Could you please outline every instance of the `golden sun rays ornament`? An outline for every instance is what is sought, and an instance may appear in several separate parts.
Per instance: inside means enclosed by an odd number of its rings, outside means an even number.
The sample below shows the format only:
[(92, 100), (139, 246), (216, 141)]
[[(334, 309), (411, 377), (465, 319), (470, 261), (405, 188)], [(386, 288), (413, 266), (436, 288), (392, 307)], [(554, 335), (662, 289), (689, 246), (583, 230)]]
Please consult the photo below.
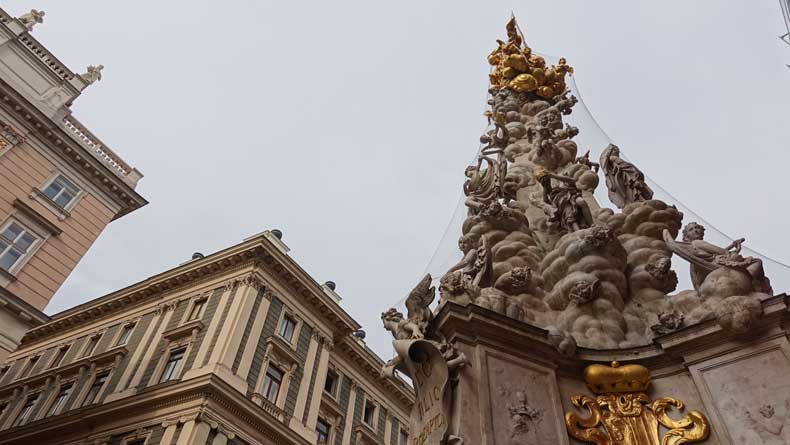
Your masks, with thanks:
[(531, 48), (526, 44), (519, 30), (515, 16), (506, 25), (508, 38), (507, 42), (497, 39), (498, 47), (488, 55), (488, 62), (493, 68), (489, 75), (491, 88), (502, 89), (506, 88), (521, 93), (532, 93), (543, 99), (552, 99), (566, 91), (565, 75), (573, 73), (573, 68), (569, 66), (564, 58), (560, 58), (558, 64), (548, 67), (544, 58), (533, 54)]
[[(709, 436), (710, 428), (708, 420), (701, 412), (693, 410), (679, 420), (671, 419), (667, 413), (671, 406), (682, 412), (685, 406), (681, 401), (671, 397), (664, 397), (651, 401), (646, 392), (650, 383), (650, 375), (648, 369), (640, 365), (632, 364), (621, 366), (615, 361), (609, 366), (595, 364), (585, 368), (584, 377), (589, 389), (596, 394), (595, 398), (577, 394), (570, 397), (574, 406), (587, 409), (590, 413), (589, 418), (582, 418), (571, 412), (567, 412), (565, 416), (566, 427), (570, 436), (578, 440), (599, 445), (678, 445), (703, 441)], [(661, 437), (659, 429), (661, 425), (669, 430)]]

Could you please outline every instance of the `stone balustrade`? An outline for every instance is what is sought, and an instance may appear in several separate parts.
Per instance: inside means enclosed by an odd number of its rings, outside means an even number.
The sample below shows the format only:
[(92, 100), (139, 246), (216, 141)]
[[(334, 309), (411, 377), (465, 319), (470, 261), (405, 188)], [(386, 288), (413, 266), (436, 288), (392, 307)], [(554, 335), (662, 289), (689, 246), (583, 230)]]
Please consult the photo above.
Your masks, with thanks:
[(97, 137), (81, 124), (77, 119), (72, 116), (66, 116), (62, 122), (63, 127), (75, 137), (93, 156), (101, 161), (129, 185), (134, 188), (142, 175), (139, 171), (131, 167), (126, 163)]

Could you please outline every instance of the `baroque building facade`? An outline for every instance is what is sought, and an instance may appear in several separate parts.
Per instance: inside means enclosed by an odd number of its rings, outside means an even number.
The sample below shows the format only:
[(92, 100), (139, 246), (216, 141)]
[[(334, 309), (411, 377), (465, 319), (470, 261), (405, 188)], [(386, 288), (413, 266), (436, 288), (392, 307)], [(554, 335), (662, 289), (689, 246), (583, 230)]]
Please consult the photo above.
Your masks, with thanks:
[(42, 311), (54, 294), (103, 230), (110, 222), (143, 206), (147, 201), (134, 190), (142, 174), (130, 166), (79, 122), (71, 113), (70, 106), (89, 85), (98, 79), (100, 68), (91, 66), (85, 74), (77, 74), (70, 70), (32, 36), (33, 27), (43, 20), (43, 12), (33, 10), (17, 19), (0, 9), (0, 177), (4, 178), (0, 184), (0, 362), (15, 348), (26, 331), (47, 322), (48, 318)]
[(213, 444), (317, 444), (350, 445), (373, 444), (402, 445), (408, 439), (408, 413), (413, 402), (413, 391), (405, 382), (388, 379), (379, 374), (383, 362), (354, 334), (361, 328), (341, 307), (332, 282), (320, 286), (289, 255), (277, 232), (267, 231), (209, 256), (198, 255), (180, 266), (53, 316), (51, 320), (29, 331), (0, 372), (0, 444)]

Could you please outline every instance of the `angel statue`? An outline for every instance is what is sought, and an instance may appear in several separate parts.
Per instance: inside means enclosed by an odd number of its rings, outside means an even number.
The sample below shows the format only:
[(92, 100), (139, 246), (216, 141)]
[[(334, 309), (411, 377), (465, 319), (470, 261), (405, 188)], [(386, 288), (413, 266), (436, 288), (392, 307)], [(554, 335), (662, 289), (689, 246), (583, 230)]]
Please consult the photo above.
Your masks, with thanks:
[(85, 81), (89, 85), (101, 80), (102, 76), (100, 71), (104, 69), (104, 65), (89, 65), (87, 68), (87, 72), (80, 75)]
[[(532, 203), (543, 210), (547, 215), (547, 225), (563, 232), (573, 232), (593, 225), (593, 219), (589, 207), (582, 197), (581, 192), (575, 185), (575, 178), (551, 173), (544, 170), (539, 170), (535, 177), (543, 189), (542, 200), (532, 199)], [(555, 187), (552, 183), (552, 179), (559, 181), (560, 185)]]
[(635, 202), (644, 201), (652, 199), (653, 193), (652, 189), (646, 184), (644, 174), (636, 167), (631, 163), (621, 158), (619, 148), (610, 143), (600, 156), (600, 167), (603, 171), (605, 176), (609, 199), (614, 205), (621, 209), (627, 205)]
[[(435, 287), (431, 286), (432, 278), (428, 273), (409, 294), (405, 302), (408, 317), (404, 319), (403, 314), (392, 308), (381, 314), (381, 318), (385, 329), (391, 332), (395, 340), (416, 340), (423, 339), (433, 315), (429, 307), (435, 299)], [(394, 370), (402, 363), (402, 358), (398, 354), (388, 362), (382, 370), (382, 374), (389, 376), (394, 376)]]
[(681, 241), (675, 241), (668, 230), (664, 230), (663, 235), (664, 240), (670, 250), (690, 263), (691, 280), (694, 287), (698, 292), (701, 285), (710, 272), (723, 267), (727, 267), (744, 270), (751, 277), (755, 291), (762, 292), (773, 295), (769, 279), (765, 276), (762, 261), (757, 258), (740, 256), (740, 254), (745, 237), (734, 241), (724, 248), (714, 245), (704, 240), (705, 227), (695, 222), (691, 222), (684, 227)]
[(22, 15), (18, 18), (26, 28), (28, 31), (32, 31), (35, 25), (43, 23), (43, 17), (45, 16), (45, 12), (42, 10), (31, 9), (30, 12)]

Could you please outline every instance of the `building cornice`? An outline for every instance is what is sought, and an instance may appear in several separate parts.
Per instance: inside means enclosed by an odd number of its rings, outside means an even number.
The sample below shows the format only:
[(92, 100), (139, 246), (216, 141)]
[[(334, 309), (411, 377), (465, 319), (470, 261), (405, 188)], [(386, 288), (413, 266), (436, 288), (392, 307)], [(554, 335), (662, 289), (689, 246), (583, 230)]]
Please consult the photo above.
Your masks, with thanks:
[(146, 205), (147, 201), (140, 195), (125, 181), (112, 171), (107, 161), (100, 160), (100, 155), (91, 152), (80, 143), (74, 132), (67, 132), (65, 127), (52, 120), (25, 99), (4, 81), (0, 79), (0, 106), (18, 122), (26, 127), (27, 131), (16, 131), (23, 134), (31, 133), (44, 142), (55, 155), (60, 157), (77, 170), (83, 172), (83, 176), (95, 186), (114, 200), (120, 207), (119, 212), (114, 215), (113, 220)]
[(396, 396), (403, 403), (408, 407), (414, 404), (415, 398), (412, 388), (402, 381), (395, 381), (387, 377), (382, 375), (381, 371), (385, 363), (381, 358), (359, 341), (351, 336), (347, 336), (335, 343), (335, 350), (339, 350), (343, 354), (357, 366), (355, 369), (366, 374), (369, 378), (385, 390)]
[(160, 298), (166, 292), (170, 292), (190, 286), (212, 277), (216, 277), (233, 269), (246, 265), (251, 266), (258, 265), (274, 274), (276, 278), (290, 286), (297, 296), (305, 298), (308, 307), (331, 322), (337, 336), (346, 336), (360, 327), (330, 296), (325, 293), (317, 282), (305, 272), (289, 257), (281, 253), (264, 234), (200, 259), (193, 260), (112, 293), (51, 316), (51, 321), (29, 331), (22, 340), (22, 348), (27, 347), (42, 341), (67, 329), (72, 329), (79, 326), (95, 323), (98, 319), (111, 316), (134, 306)]
[(3, 307), (6, 311), (10, 312), (30, 325), (34, 327), (44, 324), (50, 321), (50, 317), (23, 300), (8, 290), (0, 287), (0, 307)]

